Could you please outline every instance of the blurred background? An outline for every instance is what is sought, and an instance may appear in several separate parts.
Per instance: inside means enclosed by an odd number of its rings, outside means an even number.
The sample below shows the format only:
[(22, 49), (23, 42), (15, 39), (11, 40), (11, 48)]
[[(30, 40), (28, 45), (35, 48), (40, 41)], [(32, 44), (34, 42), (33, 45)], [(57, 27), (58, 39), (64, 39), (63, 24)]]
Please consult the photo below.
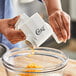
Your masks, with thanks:
[[(52, 37), (45, 42), (42, 46), (54, 48), (59, 49), (63, 51), (68, 55), (69, 55), (70, 58), (75, 59), (76, 59), (76, 10), (75, 3), (76, 5), (76, 0), (61, 0), (63, 10), (68, 13), (71, 17), (71, 39), (66, 42), (68, 43), (65, 43), (57, 44), (53, 38)], [(43, 17), (45, 21), (48, 21), (48, 17), (44, 4), (40, 1), (42, 0), (11, 0), (13, 4), (14, 8), (14, 14), (15, 16), (19, 15), (23, 13), (25, 13), (29, 16), (33, 15), (36, 11), (37, 12)], [(21, 47), (24, 47), (25, 46), (23, 42), (21, 42), (20, 46), (21, 44)]]

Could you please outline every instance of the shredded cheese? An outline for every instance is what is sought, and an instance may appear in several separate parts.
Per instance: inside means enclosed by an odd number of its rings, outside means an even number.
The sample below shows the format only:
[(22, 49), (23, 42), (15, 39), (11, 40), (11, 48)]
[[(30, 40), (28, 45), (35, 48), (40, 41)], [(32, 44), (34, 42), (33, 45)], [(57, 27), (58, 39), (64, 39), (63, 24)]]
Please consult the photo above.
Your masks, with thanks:
[[(24, 72), (29, 72), (27, 73), (22, 73), (18, 75), (20, 76), (42, 76), (38, 73), (39, 74), (35, 73), (28, 73), (31, 72), (41, 72), (41, 70), (28, 70)], [(32, 64), (29, 64), (25, 67), (28, 68), (41, 68), (43, 67), (34, 63), (30, 63)]]

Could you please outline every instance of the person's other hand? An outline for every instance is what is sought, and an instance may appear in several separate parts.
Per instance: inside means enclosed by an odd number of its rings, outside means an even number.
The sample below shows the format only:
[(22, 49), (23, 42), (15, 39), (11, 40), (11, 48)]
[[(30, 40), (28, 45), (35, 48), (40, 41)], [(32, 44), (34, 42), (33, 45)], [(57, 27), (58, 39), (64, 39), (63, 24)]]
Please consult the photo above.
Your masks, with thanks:
[(19, 18), (19, 16), (16, 17), (11, 19), (1, 19), (0, 22), (0, 33), (4, 34), (9, 41), (14, 44), (25, 39), (25, 35), (23, 34), (24, 33), (19, 30), (15, 30), (15, 24)]
[(68, 14), (61, 10), (57, 10), (53, 12), (49, 17), (49, 22), (51, 26), (52, 27), (54, 32), (55, 32), (58, 37), (58, 39), (64, 42), (66, 42), (67, 39), (70, 39), (70, 16)]

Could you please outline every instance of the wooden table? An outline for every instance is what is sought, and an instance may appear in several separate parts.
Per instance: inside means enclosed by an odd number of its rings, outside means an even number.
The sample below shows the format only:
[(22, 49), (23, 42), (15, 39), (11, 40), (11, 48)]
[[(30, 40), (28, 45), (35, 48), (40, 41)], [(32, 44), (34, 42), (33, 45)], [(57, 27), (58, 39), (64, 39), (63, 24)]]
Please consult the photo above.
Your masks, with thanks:
[[(64, 76), (76, 76), (76, 61), (74, 60), (72, 60), (70, 59), (68, 64), (66, 68), (65, 69)], [(0, 59), (0, 76), (7, 76), (4, 68)]]

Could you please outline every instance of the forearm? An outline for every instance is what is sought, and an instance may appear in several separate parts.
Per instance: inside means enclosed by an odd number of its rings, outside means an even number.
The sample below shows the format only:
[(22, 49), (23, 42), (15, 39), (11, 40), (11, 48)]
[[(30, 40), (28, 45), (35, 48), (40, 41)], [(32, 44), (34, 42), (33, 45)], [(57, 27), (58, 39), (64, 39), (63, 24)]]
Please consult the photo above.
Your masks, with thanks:
[(58, 10), (62, 10), (61, 4), (61, 0), (43, 0), (45, 3), (47, 9), (48, 15), (51, 15), (54, 11)]

